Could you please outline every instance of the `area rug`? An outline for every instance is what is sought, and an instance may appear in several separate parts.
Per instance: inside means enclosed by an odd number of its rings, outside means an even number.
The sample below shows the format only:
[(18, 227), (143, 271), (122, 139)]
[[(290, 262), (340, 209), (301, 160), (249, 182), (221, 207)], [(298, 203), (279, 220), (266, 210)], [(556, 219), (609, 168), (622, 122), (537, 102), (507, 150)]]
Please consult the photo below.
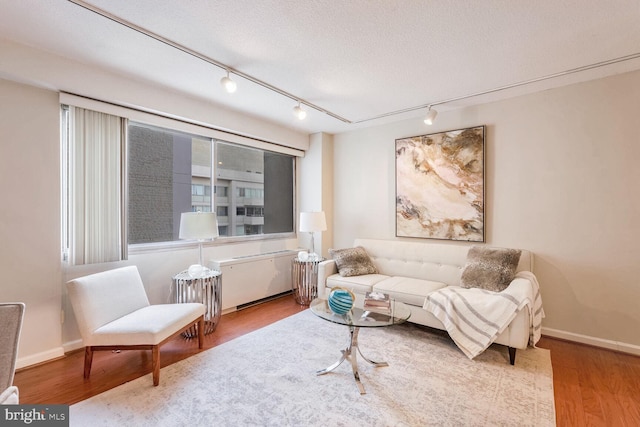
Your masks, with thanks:
[(334, 363), (348, 343), (348, 328), (319, 318), (307, 310), (162, 369), (160, 385), (153, 388), (150, 374), (72, 406), (70, 412), (70, 426), (306, 426), (428, 426), (433, 425), (472, 426), (555, 426), (552, 373), (549, 350), (539, 349), (518, 350), (515, 366), (509, 365), (507, 351), (504, 346), (492, 346), (474, 360), (469, 360), (447, 336), (409, 323), (383, 328), (362, 328), (359, 335), (360, 349), (369, 359), (389, 362), (388, 367), (374, 367), (359, 358), (360, 376), (367, 394), (360, 394), (354, 380), (350, 365), (347, 361), (329, 374), (318, 376), (314, 373)]

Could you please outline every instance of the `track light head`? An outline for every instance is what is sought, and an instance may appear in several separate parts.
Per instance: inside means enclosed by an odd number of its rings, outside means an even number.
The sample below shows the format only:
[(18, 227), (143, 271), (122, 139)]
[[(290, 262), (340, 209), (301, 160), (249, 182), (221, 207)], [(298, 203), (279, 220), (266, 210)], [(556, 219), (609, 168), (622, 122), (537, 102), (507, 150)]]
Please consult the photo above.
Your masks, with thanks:
[(227, 75), (220, 80), (221, 85), (223, 86), (228, 93), (233, 93), (236, 91), (237, 87), (236, 83), (229, 77), (229, 71), (227, 71)]
[(307, 113), (306, 111), (302, 109), (300, 102), (298, 102), (298, 105), (293, 108), (293, 114), (300, 120), (304, 120), (306, 117)]
[(431, 108), (431, 106), (430, 105), (426, 116), (424, 120), (424, 123), (428, 125), (432, 125), (438, 113), (437, 110)]

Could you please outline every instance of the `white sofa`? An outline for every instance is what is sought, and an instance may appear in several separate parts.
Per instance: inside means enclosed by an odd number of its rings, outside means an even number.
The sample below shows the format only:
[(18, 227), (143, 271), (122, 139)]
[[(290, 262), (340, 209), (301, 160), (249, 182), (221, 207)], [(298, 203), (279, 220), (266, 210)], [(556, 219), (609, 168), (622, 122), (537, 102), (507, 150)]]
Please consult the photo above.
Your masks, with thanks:
[[(320, 263), (318, 273), (318, 297), (326, 297), (332, 288), (337, 286), (351, 289), (357, 295), (363, 295), (368, 291), (374, 290), (390, 294), (391, 297), (408, 305), (411, 311), (409, 321), (437, 329), (446, 330), (445, 326), (434, 316), (423, 308), (427, 295), (436, 290), (450, 285), (459, 286), (461, 282), (461, 276), (467, 260), (467, 254), (472, 245), (456, 243), (426, 243), (390, 240), (356, 239), (353, 246), (363, 246), (378, 270), (378, 274), (368, 274), (357, 276), (344, 277), (339, 275), (335, 261), (329, 259)], [(529, 342), (531, 324), (529, 310), (523, 308), (494, 342), (508, 347), (510, 363), (514, 365), (516, 349), (526, 349)], [(522, 250), (517, 271), (533, 271), (533, 256), (530, 251)]]

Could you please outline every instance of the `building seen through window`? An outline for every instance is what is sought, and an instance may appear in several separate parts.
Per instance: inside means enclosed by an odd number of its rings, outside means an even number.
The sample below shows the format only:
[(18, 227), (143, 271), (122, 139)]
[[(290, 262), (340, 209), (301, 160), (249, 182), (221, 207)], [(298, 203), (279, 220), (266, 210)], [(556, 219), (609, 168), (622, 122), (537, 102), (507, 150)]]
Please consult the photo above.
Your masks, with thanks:
[(150, 243), (178, 240), (180, 213), (190, 211), (217, 212), (220, 236), (242, 236), (293, 232), (294, 157), (152, 126), (130, 123), (128, 129), (128, 229), (129, 244)]

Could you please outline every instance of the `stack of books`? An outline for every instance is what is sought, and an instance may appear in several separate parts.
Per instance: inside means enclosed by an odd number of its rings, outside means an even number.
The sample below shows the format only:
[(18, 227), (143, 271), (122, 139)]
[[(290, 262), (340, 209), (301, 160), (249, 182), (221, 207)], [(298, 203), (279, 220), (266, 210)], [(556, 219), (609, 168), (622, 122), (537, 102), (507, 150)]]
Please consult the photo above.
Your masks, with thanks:
[(372, 309), (380, 311), (390, 311), (390, 299), (389, 294), (384, 293), (380, 292), (368, 292), (365, 294), (364, 307), (366, 309)]

